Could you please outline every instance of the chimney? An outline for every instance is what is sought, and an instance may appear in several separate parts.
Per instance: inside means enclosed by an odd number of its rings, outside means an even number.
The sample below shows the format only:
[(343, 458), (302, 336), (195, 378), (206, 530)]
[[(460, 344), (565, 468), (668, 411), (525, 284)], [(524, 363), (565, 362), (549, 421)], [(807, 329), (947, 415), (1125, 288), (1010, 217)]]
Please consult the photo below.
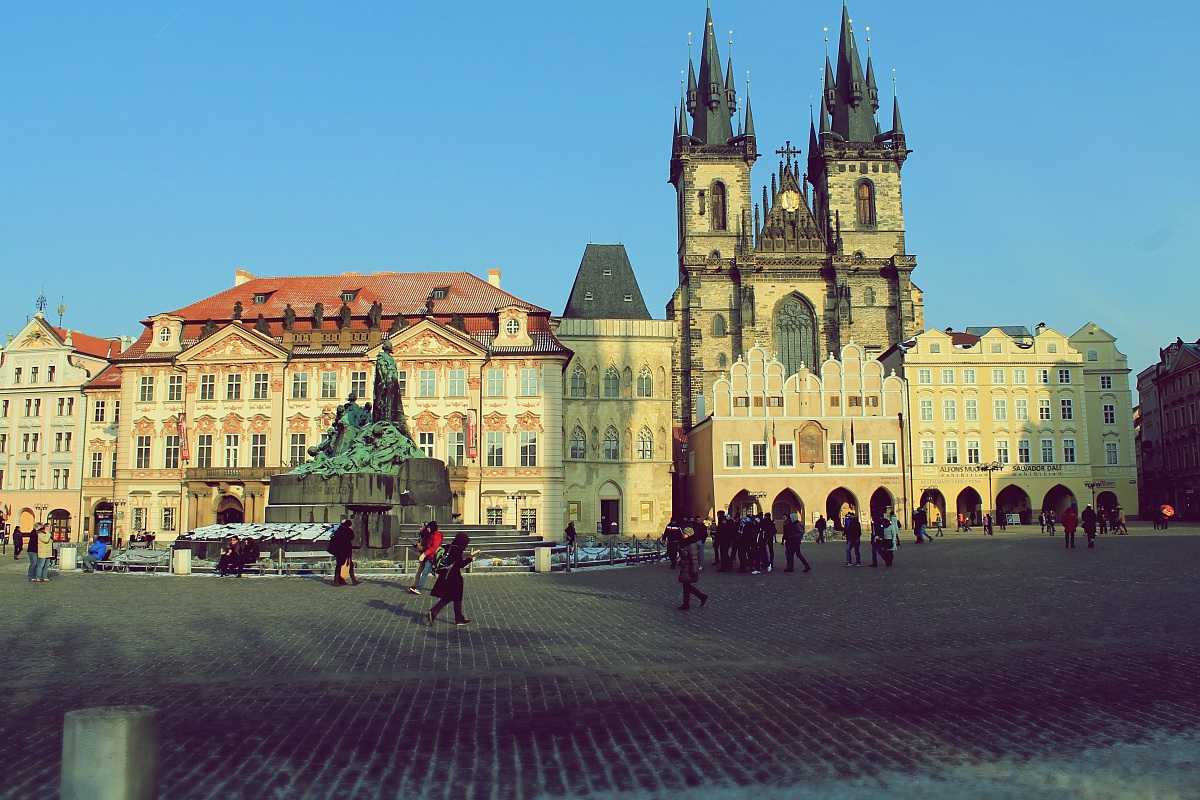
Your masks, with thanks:
[(492, 268), (488, 270), (488, 283), (495, 288), (499, 289), (501, 285), (501, 270)]
[(246, 270), (236, 269), (235, 272), (235, 281), (234, 286), (240, 286), (247, 282), (256, 279), (256, 276)]

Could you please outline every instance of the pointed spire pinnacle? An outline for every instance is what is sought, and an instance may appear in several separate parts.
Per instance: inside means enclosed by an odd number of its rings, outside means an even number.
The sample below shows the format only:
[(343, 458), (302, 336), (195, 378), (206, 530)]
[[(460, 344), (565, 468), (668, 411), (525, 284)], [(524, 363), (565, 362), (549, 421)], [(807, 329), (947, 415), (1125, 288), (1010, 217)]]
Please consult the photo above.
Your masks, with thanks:
[(706, 12), (705, 30), (703, 34), (696, 100), (692, 111), (694, 124), (692, 128), (694, 136), (705, 144), (725, 145), (733, 138), (731, 105), (725, 91), (725, 80), (721, 73), (721, 66), (710, 8)]
[(844, 3), (841, 27), (835, 88), (835, 97), (829, 108), (832, 118), (832, 130), (848, 142), (872, 142), (876, 133), (876, 129), (870, 94), (860, 58), (848, 9)]
[(904, 136), (904, 135), (898, 101), (898, 95), (894, 95), (893, 102), (893, 113), (892, 132), (894, 136)]
[(697, 105), (698, 99), (697, 80), (693, 62), (689, 54), (688, 79), (687, 85), (686, 108), (688, 113), (694, 113)]
[(814, 158), (820, 149), (813, 113), (813, 108), (810, 103), (810, 134), (808, 148), (808, 155), (810, 160)]
[(878, 96), (878, 91), (876, 85), (873, 68), (872, 59), (868, 55), (867, 66), (866, 81), (868, 97), (873, 111), (877, 111), (879, 107)]
[(823, 98), (826, 105), (831, 107), (835, 104), (836, 100), (835, 74), (829, 58), (827, 54), (824, 72), (824, 87)]
[(734, 77), (734, 72), (732, 60), (732, 48), (733, 42), (732, 37), (733, 31), (730, 29), (729, 50), (724, 88), (726, 99), (731, 117), (737, 110), (737, 104), (736, 85)]
[(826, 102), (823, 98), (822, 101), (820, 111), (820, 134), (832, 133), (832, 129), (830, 125), (830, 118)]
[(744, 135), (747, 137), (755, 137), (755, 130), (748, 88), (747, 90), (745, 108), (745, 131)]

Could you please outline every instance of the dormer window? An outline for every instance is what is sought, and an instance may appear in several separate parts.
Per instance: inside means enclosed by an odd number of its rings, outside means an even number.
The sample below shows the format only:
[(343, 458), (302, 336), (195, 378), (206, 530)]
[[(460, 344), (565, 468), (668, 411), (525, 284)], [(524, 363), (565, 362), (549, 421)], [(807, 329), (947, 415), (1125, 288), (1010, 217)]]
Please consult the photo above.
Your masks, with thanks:
[(359, 290), (346, 290), (341, 293), (341, 301), (344, 303), (348, 303), (353, 302), (356, 298)]
[(171, 333), (169, 328), (164, 326), (165, 327), (159, 328), (158, 337), (160, 343), (165, 344), (169, 343), (171, 338)]
[(591, 301), (593, 300), (593, 296), (591, 292), (585, 292), (584, 300), (587, 301)]
[(516, 319), (509, 319), (506, 323), (506, 332), (510, 335), (517, 335), (520, 331), (520, 322)]
[(445, 299), (448, 295), (449, 287), (440, 287), (434, 289), (429, 296), (434, 300), (438, 300)]
[(633, 298), (632, 294), (628, 294), (624, 295), (624, 302), (632, 302)]
[(256, 293), (253, 297), (253, 303), (256, 305), (263, 305), (267, 302), (268, 294), (266, 293)]

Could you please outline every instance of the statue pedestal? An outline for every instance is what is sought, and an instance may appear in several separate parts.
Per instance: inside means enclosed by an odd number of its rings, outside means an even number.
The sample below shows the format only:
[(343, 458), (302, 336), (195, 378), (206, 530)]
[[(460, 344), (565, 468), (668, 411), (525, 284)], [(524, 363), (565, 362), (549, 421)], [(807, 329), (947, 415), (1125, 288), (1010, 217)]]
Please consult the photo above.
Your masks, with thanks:
[(287, 472), (271, 477), (265, 521), (282, 523), (311, 522), (336, 524), (343, 518), (368, 515), (366, 547), (387, 549), (401, 540), (401, 525), (412, 535), (415, 525), (433, 518), (444, 523), (450, 520), (452, 499), (446, 465), (442, 461), (428, 458), (415, 458), (402, 461), (393, 473), (354, 472), (327, 476), (315, 473), (296, 475)]

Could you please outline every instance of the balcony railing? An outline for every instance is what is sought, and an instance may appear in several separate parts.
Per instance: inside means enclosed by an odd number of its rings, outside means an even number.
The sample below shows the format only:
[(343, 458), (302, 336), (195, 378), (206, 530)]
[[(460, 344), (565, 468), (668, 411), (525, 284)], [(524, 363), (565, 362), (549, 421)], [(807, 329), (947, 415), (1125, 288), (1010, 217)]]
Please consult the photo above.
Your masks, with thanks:
[(231, 468), (221, 467), (199, 468), (190, 468), (186, 470), (186, 480), (236, 480), (240, 481), (249, 480), (265, 480), (274, 475), (289, 471), (292, 467), (288, 464), (270, 467), (243, 467)]

